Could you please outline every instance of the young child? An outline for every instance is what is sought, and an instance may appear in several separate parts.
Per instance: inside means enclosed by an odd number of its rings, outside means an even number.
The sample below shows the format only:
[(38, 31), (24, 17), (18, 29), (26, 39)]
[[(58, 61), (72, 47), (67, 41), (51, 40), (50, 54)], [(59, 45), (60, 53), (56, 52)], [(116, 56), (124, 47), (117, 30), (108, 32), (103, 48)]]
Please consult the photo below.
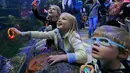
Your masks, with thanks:
[[(113, 26), (109, 26), (105, 25), (105, 26), (100, 27), (95, 30), (94, 34), (91, 40), (92, 42), (92, 54), (93, 58), (95, 58), (91, 64), (92, 65), (93, 65), (95, 72), (90, 72), (93, 73), (130, 73), (130, 62), (125, 59), (127, 59), (130, 52), (129, 49), (130, 51), (130, 44), (129, 46), (130, 41), (129, 34), (125, 31), (122, 29), (118, 27)], [(92, 70), (94, 69), (88, 65), (82, 65), (80, 71), (80, 73), (82, 73), (83, 69), (87, 67), (91, 69)]]
[[(36, 2), (32, 2), (32, 9), (33, 13), (37, 19), (38, 19), (44, 22), (47, 21), (46, 26), (46, 31), (48, 31), (52, 30), (56, 28), (56, 23), (59, 18), (59, 17), (61, 13), (61, 9), (56, 5), (51, 5), (48, 10), (47, 16), (41, 16), (38, 11), (37, 8), (36, 4), (34, 3)], [(54, 42), (53, 40), (47, 39), (46, 45), (50, 47), (51, 47)], [(37, 43), (36, 44), (36, 45), (39, 44), (37, 47), (39, 47), (44, 41), (44, 39), (42, 40)], [(41, 30), (45, 30), (43, 28), (43, 26)], [(42, 43), (42, 41), (43, 41), (43, 42)]]
[(57, 28), (51, 31), (45, 32), (47, 31), (43, 32), (35, 31), (22, 32), (16, 29), (17, 28), (12, 28), (10, 29), (16, 33), (16, 34), (24, 36), (31, 36), (33, 38), (51, 39), (53, 39), (56, 47), (57, 49), (61, 49), (65, 52), (67, 53), (65, 54), (59, 55), (55, 55), (49, 56), (48, 61), (48, 62), (52, 62), (50, 63), (52, 64), (56, 62), (63, 61), (68, 61), (70, 63), (85, 63), (87, 60), (87, 55), (85, 51), (85, 48), (78, 33), (77, 34), (78, 29), (77, 26), (77, 22), (75, 18), (75, 17), (68, 13), (62, 13), (58, 21), (57, 22)]
[(51, 5), (48, 10), (47, 16), (41, 16), (38, 11), (37, 8), (37, 7), (33, 1), (32, 4), (32, 10), (36, 18), (44, 22), (47, 21), (47, 25), (51, 25), (53, 30), (54, 29), (56, 28), (56, 23), (59, 18), (59, 17), (61, 13), (61, 9), (56, 5)]

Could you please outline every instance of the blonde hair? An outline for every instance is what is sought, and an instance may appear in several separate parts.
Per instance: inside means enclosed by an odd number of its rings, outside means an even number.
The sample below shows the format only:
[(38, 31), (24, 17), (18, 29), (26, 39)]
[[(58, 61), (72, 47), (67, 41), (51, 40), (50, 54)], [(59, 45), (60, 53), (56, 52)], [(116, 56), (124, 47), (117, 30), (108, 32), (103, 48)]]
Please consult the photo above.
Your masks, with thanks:
[(74, 31), (78, 31), (78, 25), (77, 21), (75, 17), (69, 13), (63, 12), (65, 13), (60, 14), (66, 16), (68, 19), (70, 23), (70, 27), (69, 31), (70, 33)]
[(56, 10), (59, 17), (61, 13), (61, 10), (59, 6), (55, 5), (50, 5), (50, 7), (52, 7), (56, 8)]
[(103, 26), (102, 26), (96, 29), (93, 35), (94, 36), (98, 36), (105, 37), (115, 42), (124, 46), (126, 48), (124, 49), (129, 49), (130, 51), (130, 40), (129, 33), (123, 29), (122, 29), (118, 27), (105, 25)]
[[(58, 19), (61, 13), (61, 10), (59, 6), (55, 5), (50, 5), (50, 7), (54, 7), (56, 9), (58, 16), (57, 14), (57, 19)], [(49, 20), (49, 16), (47, 16), (47, 20)]]

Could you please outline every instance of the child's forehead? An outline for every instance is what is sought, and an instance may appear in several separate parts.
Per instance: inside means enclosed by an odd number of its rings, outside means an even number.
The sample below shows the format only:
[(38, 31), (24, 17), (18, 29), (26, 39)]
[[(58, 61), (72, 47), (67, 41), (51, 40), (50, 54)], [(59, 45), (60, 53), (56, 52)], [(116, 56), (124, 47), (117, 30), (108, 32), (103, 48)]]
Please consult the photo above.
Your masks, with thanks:
[(56, 9), (56, 7), (55, 6), (51, 6), (48, 8), (52, 8)]
[(95, 33), (94, 32), (93, 37), (97, 37), (101, 35), (99, 33)]
[(96, 31), (93, 33), (93, 37), (103, 37), (104, 35), (104, 33), (100, 31)]

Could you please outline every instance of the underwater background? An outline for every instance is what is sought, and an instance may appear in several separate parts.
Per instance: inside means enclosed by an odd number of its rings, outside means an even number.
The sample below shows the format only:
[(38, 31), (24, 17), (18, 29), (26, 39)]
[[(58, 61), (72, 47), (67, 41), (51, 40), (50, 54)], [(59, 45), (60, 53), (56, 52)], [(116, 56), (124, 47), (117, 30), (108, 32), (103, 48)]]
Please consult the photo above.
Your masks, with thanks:
[[(28, 43), (30, 39), (25, 37), (17, 36), (16, 34), (15, 39), (11, 40), (8, 37), (8, 36), (7, 32), (8, 28), (12, 27), (16, 27), (16, 28), (21, 30), (22, 31), (34, 30), (38, 30), (40, 27), (44, 25), (45, 24), (41, 22), (36, 19), (33, 14), (31, 10), (31, 3), (34, 1), (32, 0), (0, 0), (0, 55), (4, 56), (5, 57), (10, 58), (16, 55), (22, 47), (25, 47)], [(40, 14), (43, 14), (43, 9), (47, 9), (47, 7), (51, 4), (59, 4), (60, 2), (60, 0), (42, 0), (40, 1), (39, 10)]]
[[(33, 14), (31, 8), (31, 3), (35, 0), (0, 0), (0, 73), (32, 73), (32, 68), (34, 68), (36, 67), (35, 72), (36, 73), (78, 73), (79, 71), (80, 64), (70, 64), (66, 62), (62, 62), (52, 65), (48, 64), (46, 60), (49, 55), (54, 55), (61, 54), (65, 53), (61, 50), (57, 51), (53, 49), (47, 47), (45, 46), (45, 42), (43, 43), (42, 44), (42, 48), (37, 50), (35, 46), (37, 42), (41, 40), (42, 39), (36, 39), (27, 37), (17, 36), (16, 34), (14, 39), (9, 39), (7, 32), (10, 27), (14, 27), (22, 31), (39, 31), (44, 27), (47, 22), (42, 22), (36, 19), (36, 18)], [(63, 0), (36, 0), (40, 2), (38, 2), (38, 10), (40, 14), (41, 15), (45, 15), (48, 13), (44, 10), (47, 10), (49, 6), (54, 4), (59, 6), (60, 8), (62, 3), (60, 2)], [(88, 36), (86, 30), (84, 30), (80, 32), (80, 34), (84, 40), (89, 38), (86, 38), (86, 36)], [(42, 51), (41, 49), (43, 48), (49, 48), (46, 51)], [(36, 70), (37, 69), (39, 69), (40, 67), (40, 70)], [(38, 63), (39, 62), (41, 63)]]

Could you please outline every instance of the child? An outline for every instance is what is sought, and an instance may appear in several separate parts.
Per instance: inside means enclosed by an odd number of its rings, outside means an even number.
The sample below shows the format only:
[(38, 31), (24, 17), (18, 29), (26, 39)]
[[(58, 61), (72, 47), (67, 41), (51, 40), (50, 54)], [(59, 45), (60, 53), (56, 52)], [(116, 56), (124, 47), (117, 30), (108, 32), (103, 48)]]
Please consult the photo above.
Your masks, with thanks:
[(38, 12), (37, 8), (34, 2), (32, 4), (32, 10), (36, 18), (44, 22), (44, 21), (48, 21), (47, 25), (51, 25), (53, 30), (54, 29), (56, 28), (56, 23), (61, 13), (61, 9), (56, 5), (52, 5), (49, 7), (47, 16), (40, 16)]
[[(47, 16), (40, 16), (37, 9), (37, 6), (35, 5), (35, 2), (32, 3), (32, 10), (36, 18), (44, 22), (47, 21), (47, 23), (46, 23), (46, 31), (52, 30), (56, 28), (56, 23), (59, 18), (59, 17), (61, 13), (61, 9), (57, 5), (51, 5), (48, 10), (48, 13)], [(53, 40), (47, 39), (47, 43), (46, 44), (48, 46), (51, 47), (54, 42)], [(38, 42), (37, 44), (39, 44), (40, 43), (40, 44), (43, 43), (42, 41), (44, 41), (44, 39)], [(41, 30), (45, 30), (42, 28)], [(38, 45), (37, 47), (39, 47)], [(41, 42), (41, 43), (40, 42)]]
[(47, 32), (46, 31), (44, 32), (34, 31), (22, 32), (16, 29), (17, 28), (12, 28), (10, 29), (16, 33), (16, 34), (20, 35), (25, 36), (27, 35), (32, 37), (33, 38), (51, 39), (53, 39), (55, 43), (55, 45), (57, 49), (61, 49), (65, 52), (67, 53), (65, 54), (59, 55), (55, 55), (49, 56), (48, 61), (48, 62), (52, 62), (50, 63), (52, 64), (56, 62), (63, 61), (68, 61), (70, 63), (75, 63), (73, 62), (80, 63), (85, 63), (87, 60), (87, 55), (85, 51), (85, 48), (78, 33), (76, 32), (78, 31), (77, 26), (77, 22), (75, 18), (75, 17), (68, 13), (62, 13), (58, 21), (57, 22), (57, 28), (51, 31)]
[[(130, 62), (129, 62), (126, 60), (129, 54), (130, 46), (129, 44), (130, 42), (129, 34), (125, 31), (122, 29), (118, 27), (112, 26), (106, 26), (108, 25), (100, 27), (96, 30), (95, 30), (94, 34), (91, 40), (92, 40), (92, 54), (93, 58), (95, 58), (92, 63), (93, 66), (95, 71), (95, 73), (126, 73), (130, 73)], [(84, 68), (90, 66), (88, 65), (83, 65), (80, 70), (80, 72), (82, 72)], [(90, 69), (92, 69), (93, 70), (91, 66)], [(94, 73), (94, 72), (92, 72), (90, 73)]]

